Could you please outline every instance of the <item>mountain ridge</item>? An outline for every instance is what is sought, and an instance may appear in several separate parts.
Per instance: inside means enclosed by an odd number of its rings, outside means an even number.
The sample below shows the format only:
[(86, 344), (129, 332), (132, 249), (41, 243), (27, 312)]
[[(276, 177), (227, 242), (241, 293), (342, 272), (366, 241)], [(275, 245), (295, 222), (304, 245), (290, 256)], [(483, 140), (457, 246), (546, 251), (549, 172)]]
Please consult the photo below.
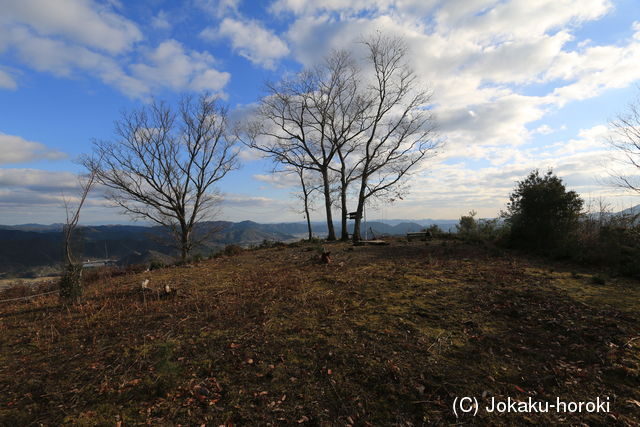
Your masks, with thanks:
[[(149, 263), (155, 260), (163, 262), (169, 257), (174, 257), (178, 255), (167, 229), (157, 226), (125, 225), (91, 225), (79, 226), (75, 233), (74, 252), (82, 259), (111, 259), (123, 264), (135, 262)], [(10, 276), (29, 277), (50, 274), (52, 269), (60, 269), (62, 257), (62, 224), (26, 224), (9, 226), (0, 225), (0, 272)], [(194, 230), (195, 238), (204, 237), (203, 243), (193, 253), (207, 256), (221, 250), (227, 245), (233, 244), (244, 246), (258, 245), (265, 241), (278, 241), (289, 242), (306, 238), (308, 234), (306, 223), (280, 223), (264, 224), (248, 220), (240, 222), (218, 221), (199, 223)], [(367, 221), (367, 229), (376, 237), (384, 235), (402, 235), (406, 233), (423, 229), (423, 225), (411, 222), (404, 222), (394, 225), (373, 221)], [(315, 237), (325, 237), (327, 232), (327, 224), (318, 222), (311, 225)], [(336, 231), (340, 233), (340, 226), (336, 223)]]

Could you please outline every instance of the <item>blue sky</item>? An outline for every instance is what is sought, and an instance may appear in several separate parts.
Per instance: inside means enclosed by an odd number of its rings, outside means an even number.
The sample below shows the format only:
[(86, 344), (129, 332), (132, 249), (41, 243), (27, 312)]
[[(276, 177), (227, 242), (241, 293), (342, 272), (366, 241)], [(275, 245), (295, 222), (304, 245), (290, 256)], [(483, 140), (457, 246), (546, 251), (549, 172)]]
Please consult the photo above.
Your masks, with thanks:
[[(356, 49), (358, 40), (375, 31), (404, 36), (409, 47), (411, 66), (433, 90), (440, 135), (448, 141), (440, 156), (422, 165), (411, 178), (411, 189), (402, 202), (371, 208), (373, 218), (456, 218), (472, 209), (487, 217), (496, 215), (504, 206), (513, 185), (533, 168), (551, 168), (586, 199), (602, 197), (617, 210), (640, 202), (637, 197), (606, 184), (614, 155), (606, 150), (607, 123), (640, 94), (640, 8), (635, 0), (316, 0), (281, 0), (254, 2), (235, 0), (138, 1), (50, 0), (0, 0), (0, 153), (0, 224), (61, 222), (64, 217), (62, 194), (73, 197), (77, 174), (83, 171), (73, 160), (91, 150), (91, 140), (113, 138), (113, 124), (122, 111), (141, 107), (152, 97), (174, 101), (182, 94), (207, 90), (221, 95), (237, 116), (260, 98), (264, 83), (314, 64), (333, 48)], [(270, 164), (243, 148), (243, 168), (227, 176), (218, 186), (225, 196), (223, 219), (271, 222), (300, 220), (289, 177), (269, 175)], [(109, 207), (98, 190), (92, 196), (81, 220), (88, 223), (122, 223), (130, 220)], [(319, 209), (313, 219), (323, 219)]]

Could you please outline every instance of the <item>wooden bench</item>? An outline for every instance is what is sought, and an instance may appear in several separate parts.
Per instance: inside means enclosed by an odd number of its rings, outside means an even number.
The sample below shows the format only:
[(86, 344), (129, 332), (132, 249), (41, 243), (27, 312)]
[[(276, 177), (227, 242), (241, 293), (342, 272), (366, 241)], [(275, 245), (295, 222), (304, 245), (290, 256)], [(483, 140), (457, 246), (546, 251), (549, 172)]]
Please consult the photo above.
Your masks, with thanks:
[(430, 231), (423, 231), (421, 232), (413, 232), (407, 233), (407, 241), (411, 241), (415, 239), (426, 241), (427, 239), (432, 237), (432, 235)]

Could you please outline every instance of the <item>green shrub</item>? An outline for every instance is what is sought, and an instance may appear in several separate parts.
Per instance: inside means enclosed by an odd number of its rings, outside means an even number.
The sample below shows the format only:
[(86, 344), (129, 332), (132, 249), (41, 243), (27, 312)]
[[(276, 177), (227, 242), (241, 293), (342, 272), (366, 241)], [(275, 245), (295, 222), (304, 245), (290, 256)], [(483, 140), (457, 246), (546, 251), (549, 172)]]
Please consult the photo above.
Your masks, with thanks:
[(74, 303), (78, 301), (82, 294), (82, 264), (68, 264), (60, 281), (60, 288), (59, 297), (66, 303)]
[(261, 244), (256, 247), (258, 249), (264, 249), (280, 247), (284, 247), (287, 245), (286, 244), (280, 241), (273, 241), (266, 239), (264, 239)]
[(613, 273), (628, 276), (640, 276), (640, 264), (638, 260), (640, 256), (640, 226), (629, 224), (625, 226), (619, 224), (617, 219), (612, 218), (601, 224), (594, 231), (589, 224), (583, 224), (577, 238), (575, 248), (574, 257), (578, 262), (606, 267)]
[(167, 265), (163, 262), (158, 260), (155, 260), (151, 261), (149, 266), (149, 270), (154, 270), (161, 269), (167, 267)]
[(501, 237), (504, 233), (504, 228), (502, 224), (500, 224), (498, 219), (482, 219), (476, 220), (475, 217), (477, 213), (472, 210), (467, 215), (463, 215), (460, 219), (459, 224), (456, 225), (457, 235), (464, 240), (474, 241), (478, 242), (485, 241), (495, 241)]
[(433, 224), (423, 230), (424, 231), (429, 233), (433, 237), (441, 237), (446, 234), (445, 233), (437, 224)]
[(469, 238), (476, 234), (478, 225), (475, 219), (476, 212), (472, 210), (466, 215), (461, 216), (459, 223), (456, 226), (457, 232), (459, 236)]
[(640, 265), (637, 261), (640, 257), (640, 232), (639, 215), (631, 213), (613, 213), (608, 205), (600, 201), (596, 206), (596, 211), (591, 210), (581, 218), (571, 249), (571, 259), (591, 266), (596, 265), (607, 268), (611, 274), (640, 277)]
[(510, 226), (509, 241), (514, 246), (533, 250), (539, 252), (559, 254), (567, 252), (579, 224), (583, 203), (582, 199), (573, 191), (567, 191), (561, 179), (554, 175), (551, 169), (542, 177), (538, 170), (533, 170), (524, 180), (519, 182), (510, 196), (507, 211), (502, 213), (506, 223)]
[(238, 245), (232, 244), (225, 246), (224, 250), (223, 251), (224, 255), (229, 256), (235, 256), (241, 254), (244, 250), (243, 248)]

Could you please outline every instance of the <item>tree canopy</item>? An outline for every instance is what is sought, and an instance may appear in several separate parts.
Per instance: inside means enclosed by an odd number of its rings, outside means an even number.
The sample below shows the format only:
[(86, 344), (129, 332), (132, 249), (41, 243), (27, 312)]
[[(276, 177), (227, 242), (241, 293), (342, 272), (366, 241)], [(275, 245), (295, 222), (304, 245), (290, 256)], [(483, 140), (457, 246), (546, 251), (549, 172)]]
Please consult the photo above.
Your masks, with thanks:
[(85, 158), (84, 165), (95, 174), (96, 180), (108, 189), (107, 197), (116, 205), (135, 218), (146, 220), (168, 228), (172, 233), (184, 261), (194, 245), (193, 231), (196, 224), (213, 218), (221, 200), (213, 186), (230, 171), (237, 167), (237, 152), (233, 150), (234, 140), (227, 132), (227, 110), (215, 99), (205, 93), (196, 99), (184, 96), (177, 110), (162, 102), (154, 101), (151, 105), (123, 115), (116, 123), (116, 141), (95, 141), (94, 146), (94, 156)]
[(506, 211), (503, 215), (511, 228), (510, 236), (513, 245), (538, 250), (546, 250), (556, 248), (566, 240), (570, 233), (576, 229), (582, 211), (583, 201), (575, 191), (567, 191), (563, 182), (550, 170), (542, 176), (538, 170), (533, 170), (524, 180), (519, 182), (509, 198)]

